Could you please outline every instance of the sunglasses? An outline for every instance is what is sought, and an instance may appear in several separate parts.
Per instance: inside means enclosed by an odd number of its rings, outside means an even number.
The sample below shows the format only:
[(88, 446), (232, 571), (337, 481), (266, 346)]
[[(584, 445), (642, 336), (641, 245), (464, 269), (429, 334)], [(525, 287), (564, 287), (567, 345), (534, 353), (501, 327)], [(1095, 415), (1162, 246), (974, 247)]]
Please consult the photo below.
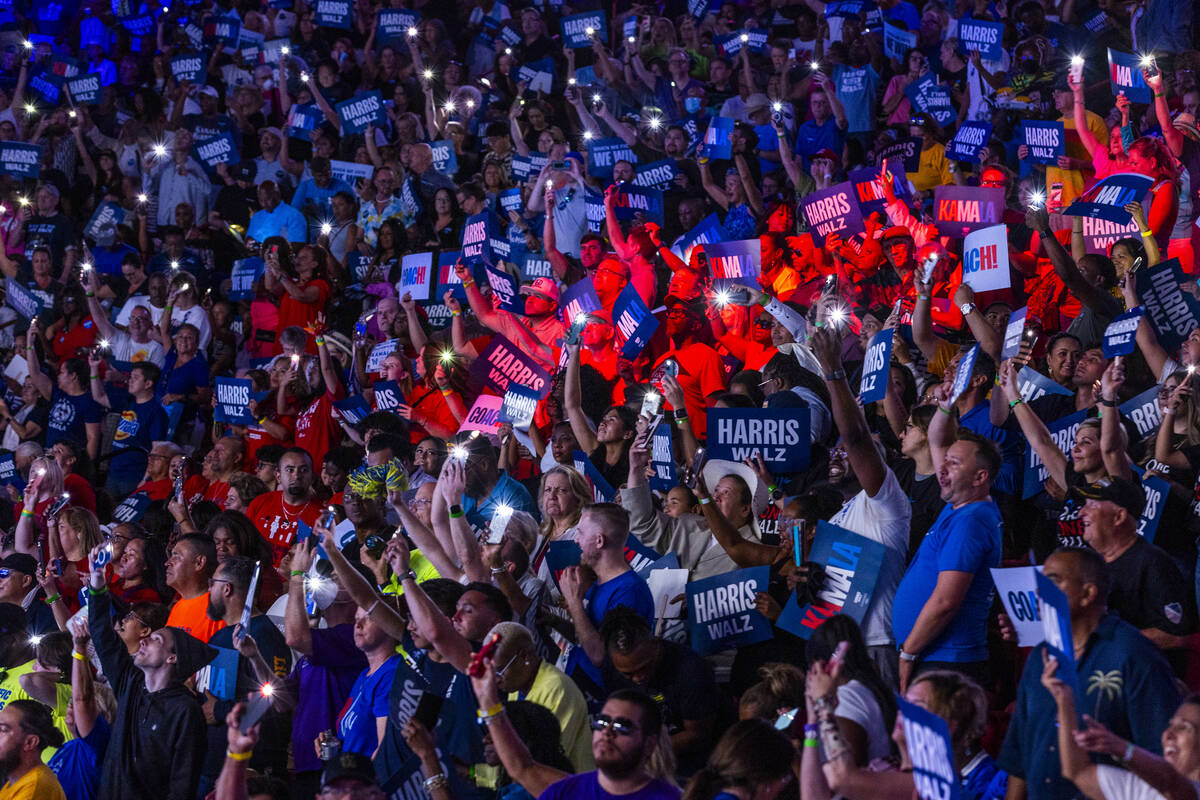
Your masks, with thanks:
[(591, 718), (590, 726), (593, 731), (603, 732), (611, 729), (614, 734), (621, 736), (631, 736), (638, 728), (632, 721), (622, 717), (613, 718), (603, 714), (596, 714)]
[(0, 568), (0, 579), (7, 579), (12, 574), (12, 570), (5, 568)]
[(754, 325), (759, 328), (768, 329), (772, 327), (773, 321), (770, 319), (760, 318), (755, 320)]

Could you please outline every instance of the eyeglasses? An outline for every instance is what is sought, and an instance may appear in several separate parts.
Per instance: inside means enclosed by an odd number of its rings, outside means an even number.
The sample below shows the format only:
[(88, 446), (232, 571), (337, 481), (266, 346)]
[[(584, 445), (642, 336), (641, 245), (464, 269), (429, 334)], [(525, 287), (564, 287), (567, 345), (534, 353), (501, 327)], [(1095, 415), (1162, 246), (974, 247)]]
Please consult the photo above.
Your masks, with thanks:
[(210, 589), (216, 583), (231, 583), (231, 581), (225, 579), (210, 578), (207, 583)]
[(522, 657), (526, 654), (523, 652), (515, 653), (504, 666), (496, 670), (496, 674), (497, 678), (502, 680), (506, 673), (517, 659)]
[(613, 718), (603, 714), (596, 714), (591, 718), (590, 726), (593, 731), (602, 732), (611, 729), (614, 734), (621, 736), (630, 736), (639, 729), (631, 720), (621, 717)]
[(756, 319), (754, 323), (755, 327), (766, 329), (772, 328), (773, 322), (771, 319), (765, 318), (761, 318)]

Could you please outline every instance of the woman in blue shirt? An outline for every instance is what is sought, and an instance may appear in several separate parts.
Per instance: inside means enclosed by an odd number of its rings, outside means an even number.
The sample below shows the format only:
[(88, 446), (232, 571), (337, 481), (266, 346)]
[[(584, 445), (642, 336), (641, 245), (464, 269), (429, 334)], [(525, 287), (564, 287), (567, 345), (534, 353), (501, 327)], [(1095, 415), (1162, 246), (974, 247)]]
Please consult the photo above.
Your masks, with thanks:
[(173, 346), (166, 356), (159, 384), (158, 392), (164, 404), (180, 402), (195, 402), (199, 397), (201, 390), (207, 390), (209, 382), (209, 368), (204, 355), (198, 350), (199, 330), (189, 323), (185, 323), (178, 328), (173, 337)]

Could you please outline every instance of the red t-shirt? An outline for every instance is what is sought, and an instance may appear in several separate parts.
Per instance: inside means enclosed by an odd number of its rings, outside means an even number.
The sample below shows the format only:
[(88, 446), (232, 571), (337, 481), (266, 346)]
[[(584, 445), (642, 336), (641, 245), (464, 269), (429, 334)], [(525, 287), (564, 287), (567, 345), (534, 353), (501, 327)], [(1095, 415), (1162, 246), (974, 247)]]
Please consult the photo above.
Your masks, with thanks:
[(135, 489), (135, 493), (139, 492), (144, 493), (149, 497), (151, 501), (164, 501), (169, 499), (173, 490), (173, 482), (169, 477), (157, 480), (143, 483)]
[(343, 398), (337, 396), (345, 393), (339, 390), (336, 394), (327, 391), (315, 400), (295, 419), (295, 445), (308, 451), (315, 467), (319, 469), (324, 457), (335, 441), (340, 441), (340, 427), (336, 420), (333, 403)]
[[(185, 480), (184, 486), (184, 494), (187, 505), (190, 506), (199, 500), (203, 498), (205, 491), (209, 485), (209, 481), (201, 475), (194, 475)], [(173, 492), (173, 481), (172, 486), (168, 489), (168, 493)]]
[[(317, 315), (323, 312), (331, 293), (330, 285), (324, 280), (318, 278), (297, 286), (302, 290), (311, 287), (317, 288), (319, 292), (318, 299), (310, 304), (295, 299), (286, 290), (280, 300), (277, 331), (282, 332), (287, 326), (297, 326), (303, 328), (316, 320)], [(311, 334), (307, 338), (306, 351), (313, 354), (317, 353), (314, 338)], [(275, 352), (281, 352), (277, 337)]]
[[(438, 423), (453, 431), (458, 431), (459, 424), (439, 389), (418, 386), (406, 397), (406, 403), (421, 415)], [(410, 426), (410, 439), (413, 444), (417, 444), (424, 438), (431, 435), (421, 423), (414, 422)]]
[(95, 513), (96, 509), (95, 493), (90, 483), (80, 475), (72, 473), (66, 476), (64, 480), (64, 489), (71, 497), (71, 505), (85, 508)]
[(302, 521), (311, 527), (317, 520), (321, 511), (321, 505), (315, 499), (298, 506), (284, 503), (282, 491), (273, 491), (255, 498), (247, 509), (246, 514), (272, 547), (274, 556), (274, 565), (278, 565), (291, 546), (296, 536), (298, 526), (298, 522)]
[(216, 503), (224, 510), (225, 504), (229, 488), (228, 482), (224, 481), (214, 481), (207, 486), (202, 495), (202, 499), (212, 501)]
[(703, 439), (706, 431), (706, 397), (725, 390), (725, 369), (721, 358), (713, 348), (700, 342), (692, 342), (679, 349), (667, 351), (655, 363), (655, 368), (670, 356), (679, 364), (678, 380), (684, 393), (686, 408), (691, 426), (697, 438)]
[(257, 449), (272, 444), (277, 444), (285, 446), (290, 446), (294, 437), (296, 417), (292, 415), (285, 415), (273, 420), (289, 429), (293, 433), (286, 440), (279, 440), (272, 436), (263, 428), (256, 424), (246, 427), (244, 444), (247, 452), (243, 463), (254, 466), (257, 462)]
[(52, 342), (51, 349), (57, 360), (61, 361), (76, 356), (80, 348), (88, 348), (94, 345), (97, 335), (97, 329), (91, 316), (87, 316), (81, 323), (70, 330), (61, 330)]

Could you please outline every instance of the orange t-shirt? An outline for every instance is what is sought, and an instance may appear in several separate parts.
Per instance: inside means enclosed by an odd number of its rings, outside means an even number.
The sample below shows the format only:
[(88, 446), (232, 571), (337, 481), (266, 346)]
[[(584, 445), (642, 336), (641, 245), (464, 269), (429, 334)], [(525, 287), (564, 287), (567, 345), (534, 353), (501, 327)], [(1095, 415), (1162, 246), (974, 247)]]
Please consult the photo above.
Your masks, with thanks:
[(167, 626), (179, 628), (187, 632), (201, 641), (206, 642), (219, 630), (226, 626), (224, 622), (211, 620), (206, 613), (209, 599), (208, 593), (203, 593), (191, 599), (179, 599), (172, 608), (167, 621)]

